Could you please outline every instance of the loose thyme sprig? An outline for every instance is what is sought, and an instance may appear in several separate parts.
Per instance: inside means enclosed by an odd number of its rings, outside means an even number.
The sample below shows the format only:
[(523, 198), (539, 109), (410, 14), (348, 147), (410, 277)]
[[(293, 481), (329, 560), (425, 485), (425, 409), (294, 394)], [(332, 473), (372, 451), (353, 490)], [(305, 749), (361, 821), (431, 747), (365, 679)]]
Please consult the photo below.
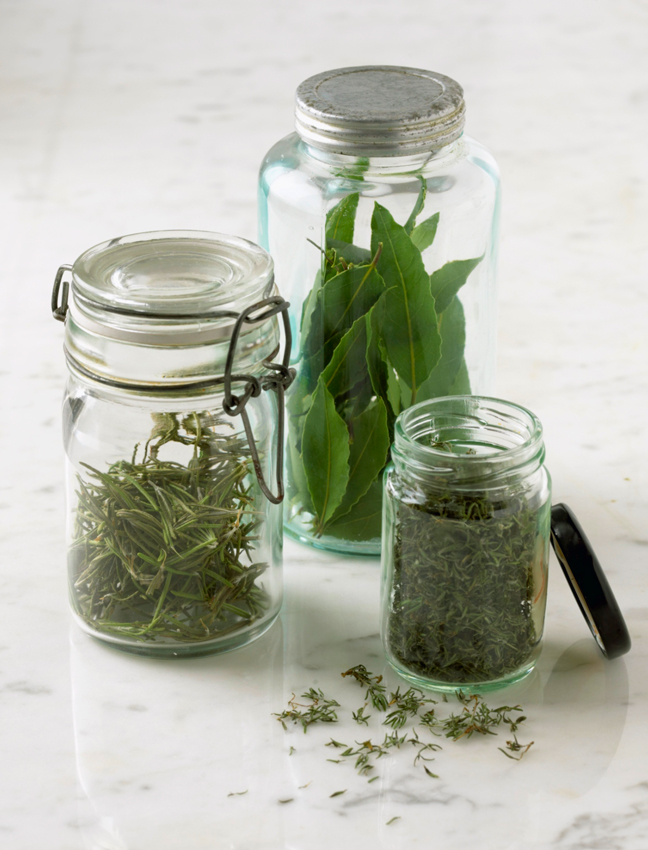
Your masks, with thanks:
[(426, 704), (437, 704), (436, 700), (426, 698), (421, 690), (410, 687), (405, 693), (401, 694), (399, 688), (390, 694), (388, 707), (395, 706), (393, 710), (387, 714), (384, 724), (390, 726), (395, 729), (402, 728), (406, 723), (409, 718), (417, 716), (420, 708)]
[(359, 725), (364, 724), (362, 725), (368, 726), (368, 721), (372, 715), (363, 714), (366, 708), (366, 704), (359, 708), (357, 712), (352, 712), (352, 717)]
[(452, 714), (442, 722), (446, 736), (456, 741), (464, 737), (471, 737), (473, 733), (496, 735), (493, 729), (504, 723), (508, 724), (512, 732), (516, 731), (520, 722), (526, 719), (524, 715), (514, 720), (510, 718), (509, 713), (514, 711), (522, 714), (522, 706), (502, 706), (491, 710), (476, 694), (466, 695), (461, 691), (456, 691), (457, 697), (464, 707), (458, 715)]
[(386, 687), (381, 684), (383, 676), (381, 675), (374, 677), (373, 674), (369, 673), (364, 665), (357, 665), (342, 673), (342, 677), (352, 676), (357, 682), (363, 686), (367, 686), (367, 690), (365, 696), (365, 701), (370, 701), (374, 708), (379, 711), (386, 711), (388, 704), (386, 696)]
[[(310, 725), (317, 722), (324, 722), (328, 723), (339, 722), (335, 708), (340, 707), (337, 701), (325, 697), (321, 689), (311, 688), (299, 697), (310, 701), (310, 703), (297, 703), (294, 692), (288, 704), (291, 708), (280, 713), (273, 713), (281, 723), (284, 729), (288, 729), (285, 720), (291, 720), (295, 723), (301, 723), (305, 734)], [(306, 711), (299, 711), (302, 707)]]
[(526, 745), (523, 745), (519, 743), (515, 734), (513, 734), (513, 740), (508, 740), (506, 743), (506, 749), (502, 748), (498, 748), (504, 755), (513, 760), (521, 760), (522, 758), (534, 743), (533, 741)]

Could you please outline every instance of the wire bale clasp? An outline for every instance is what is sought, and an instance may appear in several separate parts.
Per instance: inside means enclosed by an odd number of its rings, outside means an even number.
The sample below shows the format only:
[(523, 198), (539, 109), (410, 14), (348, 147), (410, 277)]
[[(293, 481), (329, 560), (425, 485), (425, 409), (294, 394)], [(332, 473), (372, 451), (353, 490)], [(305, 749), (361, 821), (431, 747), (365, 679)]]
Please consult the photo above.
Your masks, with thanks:
[[(289, 303), (280, 296), (274, 296), (253, 304), (241, 312), (237, 319), (232, 332), (224, 373), (224, 394), (223, 409), (230, 417), (241, 415), (259, 485), (264, 495), (272, 504), (280, 504), (284, 497), (283, 465), (284, 443), (285, 391), (293, 382), (295, 375), (295, 369), (289, 367), (292, 337), (288, 313)], [(269, 358), (261, 362), (270, 373), (259, 378), (248, 374), (232, 375), (232, 369), (238, 340), (243, 324), (254, 324), (265, 321), (281, 313), (285, 336), (284, 354), (281, 363), (272, 363)], [(276, 472), (277, 496), (274, 495), (266, 484), (248, 415), (245, 407), (251, 397), (258, 397), (264, 389), (276, 391), (278, 398), (278, 436)], [(244, 382), (245, 386), (241, 395), (235, 395), (232, 391), (232, 382)], [(264, 311), (257, 315), (251, 315), (259, 310)], [(269, 356), (276, 356), (278, 348)]]

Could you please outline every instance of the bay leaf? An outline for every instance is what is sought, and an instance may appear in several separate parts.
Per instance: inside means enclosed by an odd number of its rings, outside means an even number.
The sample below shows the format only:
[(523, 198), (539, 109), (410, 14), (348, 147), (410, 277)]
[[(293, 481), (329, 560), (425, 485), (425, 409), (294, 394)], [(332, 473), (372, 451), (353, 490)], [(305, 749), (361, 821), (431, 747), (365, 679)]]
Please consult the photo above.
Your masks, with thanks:
[(327, 248), (330, 247), (329, 240), (334, 239), (340, 240), (347, 243), (352, 243), (354, 234), (355, 218), (359, 200), (359, 193), (355, 192), (346, 196), (326, 214), (326, 228), (325, 232), (326, 236)]
[(314, 283), (305, 300), (302, 309), (302, 313), (300, 327), (300, 336), (305, 339), (309, 336), (312, 316), (315, 309), (320, 289), (323, 283), (324, 274), (318, 270)]
[(330, 523), (326, 530), (327, 535), (355, 542), (372, 540), (380, 537), (382, 522), (382, 474), (371, 485), (366, 494), (360, 499), (349, 513), (334, 522)]
[(365, 316), (366, 325), (367, 345), (366, 355), (368, 372), (373, 389), (377, 397), (382, 399), (388, 410), (392, 424), (396, 414), (389, 401), (390, 389), (389, 385), (385, 350), (380, 338), (380, 332), (378, 322), (379, 300)]
[(440, 359), (428, 378), (421, 386), (417, 397), (418, 401), (451, 394), (451, 389), (463, 360), (466, 336), (464, 311), (460, 300), (455, 295), (446, 310), (440, 314), (438, 327), (442, 338)]
[(331, 358), (322, 373), (322, 378), (329, 392), (335, 397), (350, 391), (352, 387), (362, 380), (366, 372), (366, 351), (367, 345), (365, 316), (360, 316), (342, 337), (334, 350)]
[(468, 395), (472, 393), (470, 379), (465, 359), (462, 359), (462, 361), (454, 381), (448, 393), (450, 395)]
[(422, 252), (432, 245), (437, 231), (440, 215), (438, 212), (433, 215), (416, 226), (411, 233), (410, 237), (414, 245)]
[(413, 210), (405, 224), (404, 228), (408, 235), (411, 235), (415, 227), (416, 219), (423, 209), (427, 193), (427, 185), (425, 179), (419, 175), (419, 179), (421, 186)]
[(384, 280), (386, 288), (381, 303), (379, 313), (380, 335), (384, 343), (390, 360), (400, 377), (412, 391), (412, 404), (416, 401), (418, 387), (425, 381), (440, 358), (441, 339), (437, 329), (437, 316), (430, 288), (430, 279), (424, 267), (420, 252), (413, 244), (403, 227), (397, 224), (387, 209), (375, 202), (372, 220), (372, 250), (374, 254), (382, 243), (382, 251), (378, 260), (378, 269)]
[(358, 318), (365, 315), (384, 291), (385, 286), (381, 276), (373, 265), (355, 267), (339, 274), (327, 281), (320, 291), (320, 302), (316, 310), (320, 315), (313, 317), (313, 322), (321, 321), (325, 341), (338, 334), (347, 332)]
[(289, 438), (287, 442), (286, 472), (287, 488), (287, 496), (291, 502), (295, 502), (299, 501), (307, 511), (313, 513), (314, 510), (306, 478), (303, 460), (297, 446), (296, 442)]
[(442, 313), (448, 306), (452, 299), (465, 284), (469, 275), (483, 259), (483, 254), (481, 257), (465, 260), (452, 261), (447, 263), (438, 270), (430, 275), (430, 289), (435, 301), (437, 313)]
[(387, 420), (387, 412), (382, 399), (377, 399), (352, 421), (349, 428), (352, 438), (350, 446), (349, 465), (349, 480), (343, 499), (332, 517), (332, 522), (348, 513), (367, 492), (385, 466), (390, 445), (390, 439)]
[(349, 478), (349, 433), (343, 420), (336, 411), (334, 399), (320, 376), (311, 406), (304, 423), (301, 455), (308, 487), (317, 518), (316, 532), (320, 533), (324, 525), (342, 501)]
[(338, 239), (327, 239), (327, 248), (333, 248), (336, 252), (338, 263), (341, 257), (347, 264), (351, 263), (355, 265), (369, 264), (372, 258), (370, 250), (349, 243)]

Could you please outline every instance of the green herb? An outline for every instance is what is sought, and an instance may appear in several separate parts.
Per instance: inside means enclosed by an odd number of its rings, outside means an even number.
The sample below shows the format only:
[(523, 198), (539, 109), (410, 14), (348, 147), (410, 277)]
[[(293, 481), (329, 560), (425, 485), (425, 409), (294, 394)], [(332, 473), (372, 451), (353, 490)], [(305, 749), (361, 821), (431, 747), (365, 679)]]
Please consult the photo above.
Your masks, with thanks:
[(364, 665), (357, 665), (342, 673), (342, 677), (346, 677), (351, 676), (360, 684), (367, 687), (365, 698), (366, 701), (370, 701), (374, 708), (380, 711), (386, 711), (388, 704), (387, 699), (385, 694), (386, 690), (385, 686), (381, 684), (383, 676), (375, 676), (369, 673)]
[(386, 821), (386, 825), (390, 825), (396, 821), (402, 818), (399, 817), (401, 816), (393, 816), (387, 823)]
[(353, 719), (359, 724), (363, 724), (367, 726), (371, 715), (365, 715), (364, 713), (366, 705), (359, 708), (357, 712), (352, 712)]
[(227, 797), (238, 796), (242, 796), (248, 793), (248, 789), (244, 791), (240, 792), (232, 792), (228, 793)]
[(437, 704), (435, 700), (425, 698), (423, 692), (418, 689), (410, 687), (404, 694), (400, 694), (400, 688), (390, 695), (388, 706), (396, 706), (393, 710), (387, 714), (384, 724), (390, 726), (395, 729), (401, 728), (407, 722), (408, 718), (413, 717), (418, 715), (419, 708), (428, 703), (432, 703)]
[[(319, 247), (323, 265), (304, 304), (300, 328), (300, 371), (289, 396), (288, 493), (297, 510), (309, 514), (314, 536), (327, 535), (351, 541), (369, 541), (381, 536), (381, 475), (385, 466), (396, 416), (416, 401), (443, 395), (471, 392), (464, 356), (465, 318), (458, 292), (483, 257), (449, 262), (429, 275), (420, 255), (433, 244), (440, 222), (438, 211), (417, 224), (427, 199), (427, 183), (421, 178), (421, 189), (411, 213), (404, 225), (397, 223), (387, 209), (376, 202), (372, 208), (370, 249), (354, 244), (355, 221), (360, 199), (358, 192), (347, 195), (327, 215), (324, 247)], [(346, 179), (360, 180), (368, 164), (360, 161), (355, 172), (345, 174)]]
[(515, 734), (512, 741), (508, 740), (506, 743), (506, 749), (498, 748), (504, 755), (511, 759), (519, 761), (526, 753), (534, 743), (533, 741), (525, 745), (519, 743)]
[[(138, 445), (131, 460), (117, 461), (104, 473), (85, 464), (86, 474), (78, 477), (78, 503), (73, 541), (69, 552), (72, 602), (75, 612), (94, 630), (135, 640), (191, 643), (211, 640), (246, 627), (264, 615), (270, 599), (259, 581), (268, 564), (252, 562), (261, 518), (254, 506), (246, 443), (237, 436), (226, 432), (233, 426), (208, 413), (178, 414), (154, 414), (155, 428), (145, 445), (142, 459), (137, 461)], [(160, 449), (168, 444), (179, 446), (191, 456), (186, 464), (159, 458)]]
[(329, 795), (331, 798), (336, 797), (342, 795), (347, 792), (345, 791), (348, 789), (343, 789), (345, 790), (340, 790), (333, 793)]
[(443, 683), (475, 683), (502, 678), (524, 666), (531, 657), (539, 637), (534, 620), (534, 604), (544, 591), (543, 546), (543, 525), (547, 519), (545, 508), (532, 510), (522, 494), (497, 501), (477, 493), (447, 491), (405, 494), (396, 506), (392, 585), (393, 590), (387, 628), (388, 647), (397, 662), (413, 673)]
[(277, 801), (281, 804), (286, 804), (294, 801), (294, 798), (287, 798), (285, 799), (280, 799)]
[[(338, 758), (330, 758), (326, 761), (337, 764), (352, 763), (359, 776), (366, 776), (374, 770), (379, 759), (396, 751), (414, 749), (414, 767), (420, 763), (428, 778), (439, 779), (439, 775), (431, 771), (427, 764), (435, 759), (442, 746), (434, 741), (427, 741), (418, 736), (420, 728), (445, 737), (455, 742), (470, 738), (473, 734), (496, 735), (499, 727), (507, 726), (513, 738), (506, 741), (506, 748), (497, 748), (508, 758), (518, 761), (528, 752), (533, 743), (521, 744), (514, 733), (526, 718), (520, 705), (504, 705), (491, 709), (478, 694), (467, 694), (460, 690), (454, 692), (461, 709), (444, 717), (437, 717), (435, 707), (420, 713), (429, 704), (437, 705), (436, 701), (426, 697), (420, 689), (410, 688), (402, 693), (398, 687), (390, 696), (389, 704), (381, 691), (377, 694), (384, 699), (384, 707), (376, 709), (386, 715), (382, 724), (392, 726), (392, 731), (386, 732), (381, 744), (372, 739), (357, 741), (351, 746), (331, 738), (325, 745), (338, 751)], [(381, 676), (373, 676), (364, 665), (357, 665), (341, 674), (351, 676), (363, 686), (383, 688)], [(314, 707), (340, 707), (336, 701), (325, 699), (321, 690), (312, 688), (303, 696), (312, 700)], [(297, 722), (303, 722), (301, 713), (292, 710), (277, 716), (282, 720), (289, 718)], [(344, 789), (329, 795), (335, 797), (345, 793)], [(294, 695), (289, 704), (293, 709), (296, 704)], [(373, 775), (367, 782), (373, 782), (380, 777)], [(362, 709), (353, 713), (354, 720)]]
[[(321, 689), (311, 688), (300, 697), (311, 702), (305, 703), (298, 703), (294, 693), (288, 704), (290, 708), (278, 714), (274, 714), (282, 724), (283, 728), (287, 729), (285, 720), (290, 720), (294, 723), (301, 723), (305, 734), (310, 725), (319, 722), (331, 723), (339, 721), (335, 709), (340, 704), (336, 701), (325, 698)], [(305, 711), (299, 711), (302, 707)]]

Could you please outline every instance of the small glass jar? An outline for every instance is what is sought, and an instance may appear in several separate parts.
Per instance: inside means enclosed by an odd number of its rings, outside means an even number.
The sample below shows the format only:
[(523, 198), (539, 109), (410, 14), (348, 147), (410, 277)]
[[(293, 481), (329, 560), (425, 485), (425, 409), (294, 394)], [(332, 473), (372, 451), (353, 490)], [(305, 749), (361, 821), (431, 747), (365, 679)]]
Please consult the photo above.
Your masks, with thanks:
[[(270, 363), (280, 347), (280, 329), (276, 315), (288, 307), (275, 292), (272, 259), (256, 245), (235, 237), (186, 231), (137, 234), (101, 243), (58, 271), (52, 302), (54, 316), (65, 321), (65, 351), (70, 375), (62, 412), (67, 463), (67, 522), (69, 593), (75, 619), (88, 634), (133, 653), (163, 656), (198, 655), (227, 650), (249, 642), (267, 630), (277, 616), (282, 601), (281, 529), (283, 390), (289, 379), (287, 338), (284, 365)], [(266, 483), (276, 472), (278, 492), (273, 494)]]
[(465, 108), (462, 87), (444, 75), (418, 69), (384, 66), (340, 68), (311, 77), (297, 88), (296, 132), (279, 141), (268, 153), (261, 168), (259, 194), (259, 242), (272, 254), (283, 292), (290, 301), (298, 377), (291, 390), (288, 409), (286, 529), (292, 536), (316, 546), (349, 553), (380, 553), (381, 480), (397, 416), (415, 402), (443, 395), (491, 392), (495, 363), (495, 277), (498, 230), (499, 180), (496, 163), (484, 147), (463, 134)]
[(392, 460), (385, 473), (382, 564), (382, 639), (389, 663), (407, 680), (419, 686), (441, 690), (487, 690), (520, 680), (532, 670), (540, 653), (545, 614), (551, 514), (551, 481), (543, 464), (545, 455), (541, 424), (531, 412), (514, 404), (485, 397), (457, 396), (426, 401), (401, 414), (396, 423)]

